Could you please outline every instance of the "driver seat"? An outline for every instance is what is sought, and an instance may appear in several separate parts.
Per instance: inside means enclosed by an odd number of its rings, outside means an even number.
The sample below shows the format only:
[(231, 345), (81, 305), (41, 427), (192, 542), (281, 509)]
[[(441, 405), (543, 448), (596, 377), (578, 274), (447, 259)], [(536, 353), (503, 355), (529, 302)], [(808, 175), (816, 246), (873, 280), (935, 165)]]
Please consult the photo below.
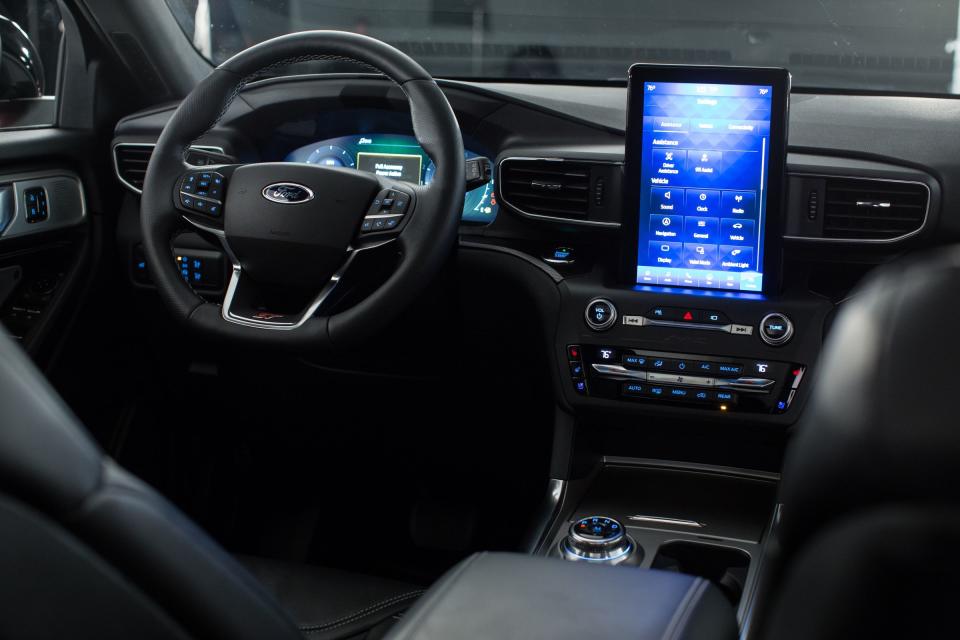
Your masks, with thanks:
[(402, 583), (314, 567), (252, 558), (234, 559), (168, 501), (104, 455), (23, 351), (0, 330), (0, 638), (168, 639), (172, 638), (289, 639), (378, 638), (419, 595), (420, 589)]

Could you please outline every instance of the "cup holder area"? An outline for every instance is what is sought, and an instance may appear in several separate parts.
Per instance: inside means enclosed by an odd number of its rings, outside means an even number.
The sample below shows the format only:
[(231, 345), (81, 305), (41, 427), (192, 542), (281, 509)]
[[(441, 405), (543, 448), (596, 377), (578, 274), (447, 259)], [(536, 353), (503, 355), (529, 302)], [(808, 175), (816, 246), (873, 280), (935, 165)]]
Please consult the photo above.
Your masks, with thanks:
[(650, 568), (666, 571), (678, 572), (702, 577), (711, 581), (718, 586), (733, 606), (737, 607), (742, 596), (750, 562), (750, 554), (738, 549), (703, 543), (680, 541), (673, 541), (660, 546)]

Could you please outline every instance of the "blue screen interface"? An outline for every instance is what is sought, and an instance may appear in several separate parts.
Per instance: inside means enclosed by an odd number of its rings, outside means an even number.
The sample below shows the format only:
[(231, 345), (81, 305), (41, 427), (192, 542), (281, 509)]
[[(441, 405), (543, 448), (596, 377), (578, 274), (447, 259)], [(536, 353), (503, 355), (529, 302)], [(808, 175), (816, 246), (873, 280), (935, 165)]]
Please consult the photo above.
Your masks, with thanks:
[(769, 158), (772, 86), (749, 85), (647, 82), (643, 84), (643, 117), (639, 215), (639, 237), (636, 278), (638, 284), (690, 287), (739, 291), (762, 291), (763, 242), (766, 207), (767, 170)]

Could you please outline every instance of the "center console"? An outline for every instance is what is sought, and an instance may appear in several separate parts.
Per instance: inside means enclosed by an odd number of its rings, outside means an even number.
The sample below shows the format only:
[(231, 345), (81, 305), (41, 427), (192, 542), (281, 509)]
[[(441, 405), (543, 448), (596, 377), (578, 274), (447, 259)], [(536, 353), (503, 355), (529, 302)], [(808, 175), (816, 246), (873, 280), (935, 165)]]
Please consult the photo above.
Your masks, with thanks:
[(661, 65), (633, 65), (630, 75), (620, 252), (617, 268), (567, 277), (556, 353), (567, 400), (574, 407), (787, 424), (795, 420), (804, 399), (832, 304), (804, 290), (792, 290), (783, 277), (782, 248), (789, 76), (785, 70)]

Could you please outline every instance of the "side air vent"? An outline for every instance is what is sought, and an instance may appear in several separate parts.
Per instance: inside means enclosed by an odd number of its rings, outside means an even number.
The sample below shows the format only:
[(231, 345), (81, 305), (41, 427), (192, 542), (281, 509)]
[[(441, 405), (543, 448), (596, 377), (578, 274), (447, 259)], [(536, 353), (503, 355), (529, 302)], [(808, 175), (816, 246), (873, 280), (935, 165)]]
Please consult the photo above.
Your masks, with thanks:
[(823, 227), (823, 238), (858, 240), (891, 240), (915, 233), (924, 226), (930, 197), (929, 189), (921, 183), (880, 180), (828, 178), (826, 182)]
[(500, 165), (500, 194), (503, 201), (524, 214), (564, 219), (585, 220), (590, 212), (591, 164), (571, 161), (531, 159), (505, 159)]
[(147, 167), (154, 148), (152, 144), (121, 144), (114, 146), (114, 157), (117, 176), (122, 183), (136, 192), (141, 193)]
[[(118, 143), (113, 148), (115, 172), (119, 181), (131, 190), (138, 194), (142, 193), (143, 184), (148, 164), (153, 152), (155, 144), (149, 143)], [(223, 149), (218, 147), (202, 146), (192, 146), (186, 155), (185, 159), (187, 163), (196, 166), (232, 162), (233, 158), (223, 155)]]

